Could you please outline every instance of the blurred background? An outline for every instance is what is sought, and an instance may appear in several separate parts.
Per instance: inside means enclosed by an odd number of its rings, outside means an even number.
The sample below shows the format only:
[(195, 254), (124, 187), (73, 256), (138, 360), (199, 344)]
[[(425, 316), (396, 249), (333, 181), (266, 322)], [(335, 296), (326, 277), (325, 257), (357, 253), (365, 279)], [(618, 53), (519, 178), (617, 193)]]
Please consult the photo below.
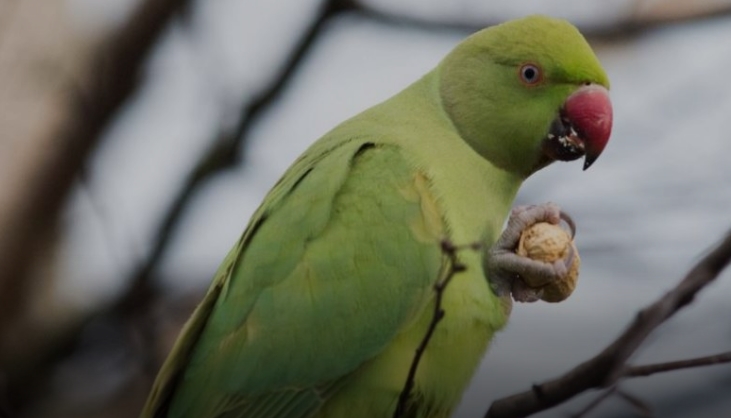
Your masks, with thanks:
[[(555, 164), (527, 181), (516, 203), (557, 202), (578, 224), (577, 243), (582, 255), (582, 276), (577, 291), (565, 303), (516, 305), (509, 326), (497, 337), (456, 414), (458, 418), (481, 417), (492, 400), (529, 388), (531, 384), (558, 375), (600, 351), (625, 327), (639, 309), (673, 286), (699, 257), (731, 227), (731, 140), (727, 131), (731, 114), (731, 0), (518, 1), (314, 0), (121, 0), (102, 2), (91, 0), (0, 0), (0, 417), (137, 417), (157, 370), (181, 326), (205, 290), (218, 265), (269, 188), (307, 146), (342, 120), (392, 95), (433, 67), (458, 41), (477, 29), (527, 14), (542, 13), (569, 19), (584, 32), (610, 75), (615, 116), (613, 138), (599, 161), (585, 173), (579, 164)], [(689, 307), (654, 333), (631, 362), (637, 364), (681, 359), (730, 350), (731, 275), (727, 272)], [(620, 386), (639, 399), (658, 417), (721, 417), (731, 411), (731, 368), (722, 365), (630, 380)], [(601, 405), (591, 417), (640, 416), (644, 411), (615, 396)], [(594, 391), (539, 417), (565, 416), (582, 408), (598, 395)]]

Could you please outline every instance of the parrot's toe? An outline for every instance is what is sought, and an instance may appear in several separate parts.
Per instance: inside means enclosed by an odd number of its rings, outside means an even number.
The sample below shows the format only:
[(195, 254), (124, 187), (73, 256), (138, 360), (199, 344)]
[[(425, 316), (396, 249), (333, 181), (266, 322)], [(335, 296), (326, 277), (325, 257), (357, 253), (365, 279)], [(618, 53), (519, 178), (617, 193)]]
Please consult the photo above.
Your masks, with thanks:
[(558, 205), (551, 203), (546, 203), (541, 205), (521, 206), (517, 207), (512, 211), (506, 227), (499, 239), (487, 254), (486, 266), (492, 289), (499, 296), (509, 295), (518, 302), (532, 302), (540, 299), (543, 292), (542, 287), (553, 282), (562, 280), (568, 275), (575, 256), (574, 250), (570, 248), (565, 257), (552, 262), (546, 262), (519, 255), (516, 251), (522, 232), (536, 223), (546, 222), (556, 225), (563, 221), (567, 224), (573, 237), (575, 230), (575, 224), (569, 215), (561, 211)]
[(543, 288), (532, 288), (527, 285), (524, 281), (520, 280), (514, 280), (511, 289), (511, 294), (514, 301), (520, 302), (529, 303), (537, 301), (540, 299), (543, 293)]

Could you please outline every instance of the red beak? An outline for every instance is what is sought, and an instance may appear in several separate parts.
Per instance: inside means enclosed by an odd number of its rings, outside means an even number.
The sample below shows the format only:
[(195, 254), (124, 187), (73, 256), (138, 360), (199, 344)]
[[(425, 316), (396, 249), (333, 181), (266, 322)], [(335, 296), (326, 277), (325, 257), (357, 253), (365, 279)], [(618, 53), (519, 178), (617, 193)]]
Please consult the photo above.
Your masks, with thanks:
[(584, 170), (591, 166), (603, 151), (610, 137), (613, 117), (612, 108), (607, 89), (599, 85), (591, 84), (580, 88), (568, 97), (563, 108), (563, 113), (577, 134), (584, 147), (585, 155)]

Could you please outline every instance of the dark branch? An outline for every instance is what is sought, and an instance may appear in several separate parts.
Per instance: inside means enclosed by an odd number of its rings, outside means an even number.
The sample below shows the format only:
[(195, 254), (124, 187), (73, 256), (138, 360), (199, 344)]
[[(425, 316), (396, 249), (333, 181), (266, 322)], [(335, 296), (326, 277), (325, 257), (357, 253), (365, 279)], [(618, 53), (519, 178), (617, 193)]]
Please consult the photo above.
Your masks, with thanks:
[(624, 366), (627, 360), (635, 351), (652, 331), (682, 308), (690, 303), (699, 291), (714, 280), (727, 265), (731, 259), (731, 233), (729, 233), (720, 244), (698, 262), (678, 285), (652, 304), (640, 311), (635, 320), (616, 340), (595, 357), (579, 365), (561, 377), (535, 386), (538, 390), (530, 390), (497, 400), (492, 405), (484, 417), (493, 418), (524, 417), (553, 407), (589, 389), (612, 386), (623, 374)]
[(637, 366), (629, 366), (621, 372), (621, 377), (629, 378), (636, 377), (642, 377), (649, 376), (653, 374), (679, 370), (689, 368), (694, 368), (731, 362), (731, 351), (714, 355), (676, 361)]
[(652, 410), (643, 400), (636, 396), (624, 391), (617, 389), (616, 394), (619, 398), (623, 400), (632, 406), (641, 416), (650, 417), (654, 416)]
[(392, 418), (400, 418), (405, 416), (408, 409), (417, 370), (421, 359), (438, 324), (444, 317), (446, 313), (442, 308), (442, 302), (443, 294), (446, 288), (455, 274), (465, 270), (466, 266), (458, 261), (457, 256), (457, 252), (462, 249), (471, 249), (476, 250), (480, 248), (480, 244), (473, 244), (463, 247), (454, 246), (451, 242), (446, 240), (441, 243), (442, 252), (446, 258), (443, 264), (443, 271), (439, 273), (439, 278), (433, 286), (436, 295), (434, 305), (433, 315), (426, 332), (422, 340), (416, 350), (403, 389), (398, 398), (398, 403)]
[(586, 416), (597, 408), (601, 404), (607, 399), (611, 397), (617, 390), (617, 386), (612, 386), (606, 390), (584, 408), (578, 412), (571, 415), (571, 418), (582, 418)]
[[(731, 362), (731, 351), (724, 353), (684, 360), (651, 364), (639, 366), (628, 366), (624, 368), (621, 374), (621, 378), (647, 377), (654, 374), (691, 368), (695, 368)], [(628, 401), (626, 392), (619, 390), (617, 386), (613, 385), (601, 394), (582, 410), (571, 417), (576, 418), (580, 418), (585, 416), (597, 407), (612, 395), (616, 394)], [(639, 409), (645, 414), (651, 414), (651, 409), (643, 403), (644, 408)]]

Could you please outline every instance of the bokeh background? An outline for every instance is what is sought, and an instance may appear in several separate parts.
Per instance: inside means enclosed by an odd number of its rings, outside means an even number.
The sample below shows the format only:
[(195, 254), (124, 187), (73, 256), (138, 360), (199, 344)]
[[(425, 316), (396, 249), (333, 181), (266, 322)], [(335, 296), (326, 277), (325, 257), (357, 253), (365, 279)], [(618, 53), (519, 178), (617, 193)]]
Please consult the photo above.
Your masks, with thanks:
[[(610, 76), (615, 114), (614, 134), (604, 154), (590, 170), (582, 173), (580, 163), (555, 164), (527, 181), (516, 203), (558, 202), (578, 223), (577, 243), (583, 258), (580, 286), (570, 299), (560, 304), (535, 303), (515, 306), (509, 327), (497, 337), (456, 414), (458, 418), (481, 417), (492, 400), (529, 388), (532, 383), (554, 377), (600, 351), (626, 326), (639, 309), (673, 286), (698, 257), (731, 227), (731, 139), (728, 129), (731, 118), (731, 1), (634, 0), (586, 1), (246, 0), (64, 0), (0, 0), (0, 417), (136, 417), (159, 366), (183, 322), (202, 295), (218, 265), (269, 188), (307, 146), (339, 122), (399, 91), (431, 68), (463, 37), (482, 27), (527, 14), (542, 13), (572, 20), (587, 36)], [(658, 330), (631, 361), (637, 364), (680, 359), (726, 351), (731, 347), (731, 274), (726, 273), (687, 309)], [(723, 365), (634, 379), (620, 385), (661, 417), (722, 417), (731, 414), (731, 369)], [(641, 416), (642, 409), (613, 396), (589, 417)], [(589, 393), (538, 417), (566, 416), (588, 404), (598, 393)]]

